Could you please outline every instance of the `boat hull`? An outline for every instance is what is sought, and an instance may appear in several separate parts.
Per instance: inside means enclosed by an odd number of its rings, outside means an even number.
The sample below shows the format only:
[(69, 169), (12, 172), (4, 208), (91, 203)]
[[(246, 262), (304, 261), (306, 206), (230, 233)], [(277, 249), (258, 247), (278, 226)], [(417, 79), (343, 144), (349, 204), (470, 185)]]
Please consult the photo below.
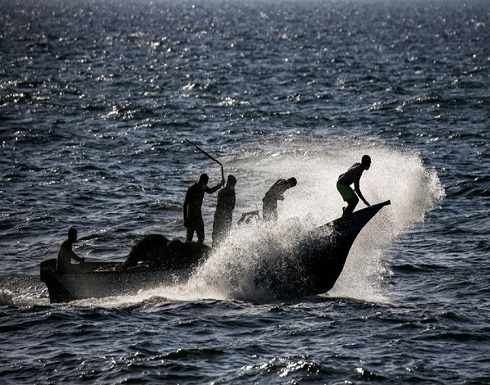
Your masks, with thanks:
[(290, 298), (327, 293), (332, 288), (342, 272), (350, 250), (360, 232), (364, 227), (378, 212), (383, 206), (390, 205), (390, 200), (382, 203), (365, 208), (320, 227), (309, 233), (294, 249), (291, 254), (283, 258), (280, 264), (264, 266), (256, 280), (256, 285), (277, 299)]
[(121, 263), (109, 263), (86, 262), (81, 267), (75, 266), (71, 272), (59, 274), (56, 270), (56, 258), (41, 262), (41, 279), (47, 286), (51, 304), (83, 299), (127, 295), (135, 295), (142, 290), (146, 290), (163, 285), (179, 284), (189, 278), (193, 268), (184, 268), (169, 270), (159, 270), (153, 271), (145, 267), (139, 269), (120, 270)]
[[(127, 295), (135, 295), (140, 291), (164, 285), (178, 284), (187, 281), (198, 264), (207, 258), (209, 250), (206, 246), (194, 243), (168, 242), (162, 236), (150, 235), (134, 247), (130, 255), (134, 263), (129, 265), (125, 262), (87, 262), (74, 266), (70, 271), (61, 273), (56, 270), (56, 258), (41, 262), (41, 279), (47, 286), (51, 303), (67, 302), (80, 299)], [(358, 234), (383, 206), (390, 205), (390, 200), (355, 212), (350, 216), (337, 219), (308, 233), (289, 255), (283, 257), (278, 265), (271, 266), (267, 261), (259, 270), (255, 283), (258, 288), (277, 298), (288, 298), (326, 293), (332, 288), (343, 270), (349, 252)], [(151, 265), (138, 262), (141, 255), (145, 256), (152, 255)], [(154, 247), (156, 239), (159, 247)]]

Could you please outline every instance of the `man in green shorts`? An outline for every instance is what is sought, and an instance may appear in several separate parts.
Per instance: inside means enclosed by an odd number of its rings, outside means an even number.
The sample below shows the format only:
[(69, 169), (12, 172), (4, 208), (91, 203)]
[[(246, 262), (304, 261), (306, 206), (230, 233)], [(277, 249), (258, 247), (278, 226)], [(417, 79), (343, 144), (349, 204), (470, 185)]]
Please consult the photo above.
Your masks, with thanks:
[[(346, 208), (344, 208), (343, 216), (352, 214), (359, 201), (359, 197), (368, 207), (370, 205), (363, 196), (360, 190), (360, 179), (364, 170), (369, 170), (371, 163), (371, 159), (367, 154), (362, 157), (361, 163), (356, 163), (352, 166), (343, 174), (339, 176), (337, 183), (337, 188), (343, 199), (348, 204)], [(353, 184), (355, 191), (349, 186)]]

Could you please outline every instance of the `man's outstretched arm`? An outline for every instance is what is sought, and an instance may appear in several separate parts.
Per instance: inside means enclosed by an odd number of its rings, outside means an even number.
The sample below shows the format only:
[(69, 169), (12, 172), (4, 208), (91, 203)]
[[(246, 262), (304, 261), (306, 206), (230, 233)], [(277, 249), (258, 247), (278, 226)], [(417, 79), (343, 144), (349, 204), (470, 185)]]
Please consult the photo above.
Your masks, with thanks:
[(354, 184), (355, 186), (355, 191), (359, 198), (368, 206), (370, 206), (370, 205), (364, 197), (362, 193), (361, 194), (360, 185), (360, 178), (356, 179)]

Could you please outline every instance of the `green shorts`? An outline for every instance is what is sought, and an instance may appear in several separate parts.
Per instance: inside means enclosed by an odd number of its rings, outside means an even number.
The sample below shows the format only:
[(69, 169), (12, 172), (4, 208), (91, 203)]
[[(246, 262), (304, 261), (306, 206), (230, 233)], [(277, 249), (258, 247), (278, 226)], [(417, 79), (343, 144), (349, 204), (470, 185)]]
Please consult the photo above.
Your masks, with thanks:
[(337, 183), (337, 188), (342, 197), (344, 201), (349, 202), (347, 201), (355, 200), (357, 197), (353, 189), (349, 186), (339, 183)]

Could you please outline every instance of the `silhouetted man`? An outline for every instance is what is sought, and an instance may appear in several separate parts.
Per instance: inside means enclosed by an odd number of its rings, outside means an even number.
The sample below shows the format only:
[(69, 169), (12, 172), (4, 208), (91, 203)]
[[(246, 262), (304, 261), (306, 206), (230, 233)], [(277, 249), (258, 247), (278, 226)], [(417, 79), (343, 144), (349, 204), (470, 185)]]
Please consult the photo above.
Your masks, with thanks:
[(184, 225), (187, 229), (186, 241), (191, 243), (195, 231), (198, 238), (198, 243), (203, 243), (205, 234), (204, 231), (204, 224), (201, 211), (204, 194), (208, 193), (212, 194), (225, 184), (224, 180), (213, 188), (209, 188), (207, 185), (209, 178), (207, 174), (201, 174), (199, 181), (192, 185), (187, 191), (183, 207)]
[(212, 239), (213, 237), (213, 247), (215, 247), (227, 237), (231, 229), (232, 223), (232, 216), (236, 201), (235, 186), (237, 182), (236, 178), (232, 175), (229, 175), (228, 177), (226, 186), (218, 192), (217, 204), (214, 218)]
[[(339, 176), (337, 183), (337, 188), (343, 199), (348, 204), (346, 208), (343, 209), (343, 216), (352, 214), (359, 201), (359, 197), (368, 207), (370, 205), (363, 196), (360, 189), (360, 179), (364, 170), (369, 170), (371, 163), (371, 159), (367, 154), (362, 157), (361, 163), (356, 163), (352, 166), (343, 174)], [(354, 184), (354, 190), (349, 186)]]
[(277, 210), (277, 200), (284, 200), (284, 194), (286, 190), (293, 187), (297, 185), (297, 181), (294, 177), (289, 179), (281, 179), (275, 182), (272, 187), (268, 190), (263, 199), (263, 219), (266, 221), (277, 221), (278, 217)]
[(68, 272), (72, 268), (71, 261), (74, 260), (80, 263), (84, 262), (85, 258), (84, 257), (80, 257), (73, 252), (72, 247), (73, 243), (77, 242), (77, 230), (71, 226), (68, 231), (68, 239), (63, 242), (60, 248), (57, 259), (57, 266), (56, 268), (58, 272)]

